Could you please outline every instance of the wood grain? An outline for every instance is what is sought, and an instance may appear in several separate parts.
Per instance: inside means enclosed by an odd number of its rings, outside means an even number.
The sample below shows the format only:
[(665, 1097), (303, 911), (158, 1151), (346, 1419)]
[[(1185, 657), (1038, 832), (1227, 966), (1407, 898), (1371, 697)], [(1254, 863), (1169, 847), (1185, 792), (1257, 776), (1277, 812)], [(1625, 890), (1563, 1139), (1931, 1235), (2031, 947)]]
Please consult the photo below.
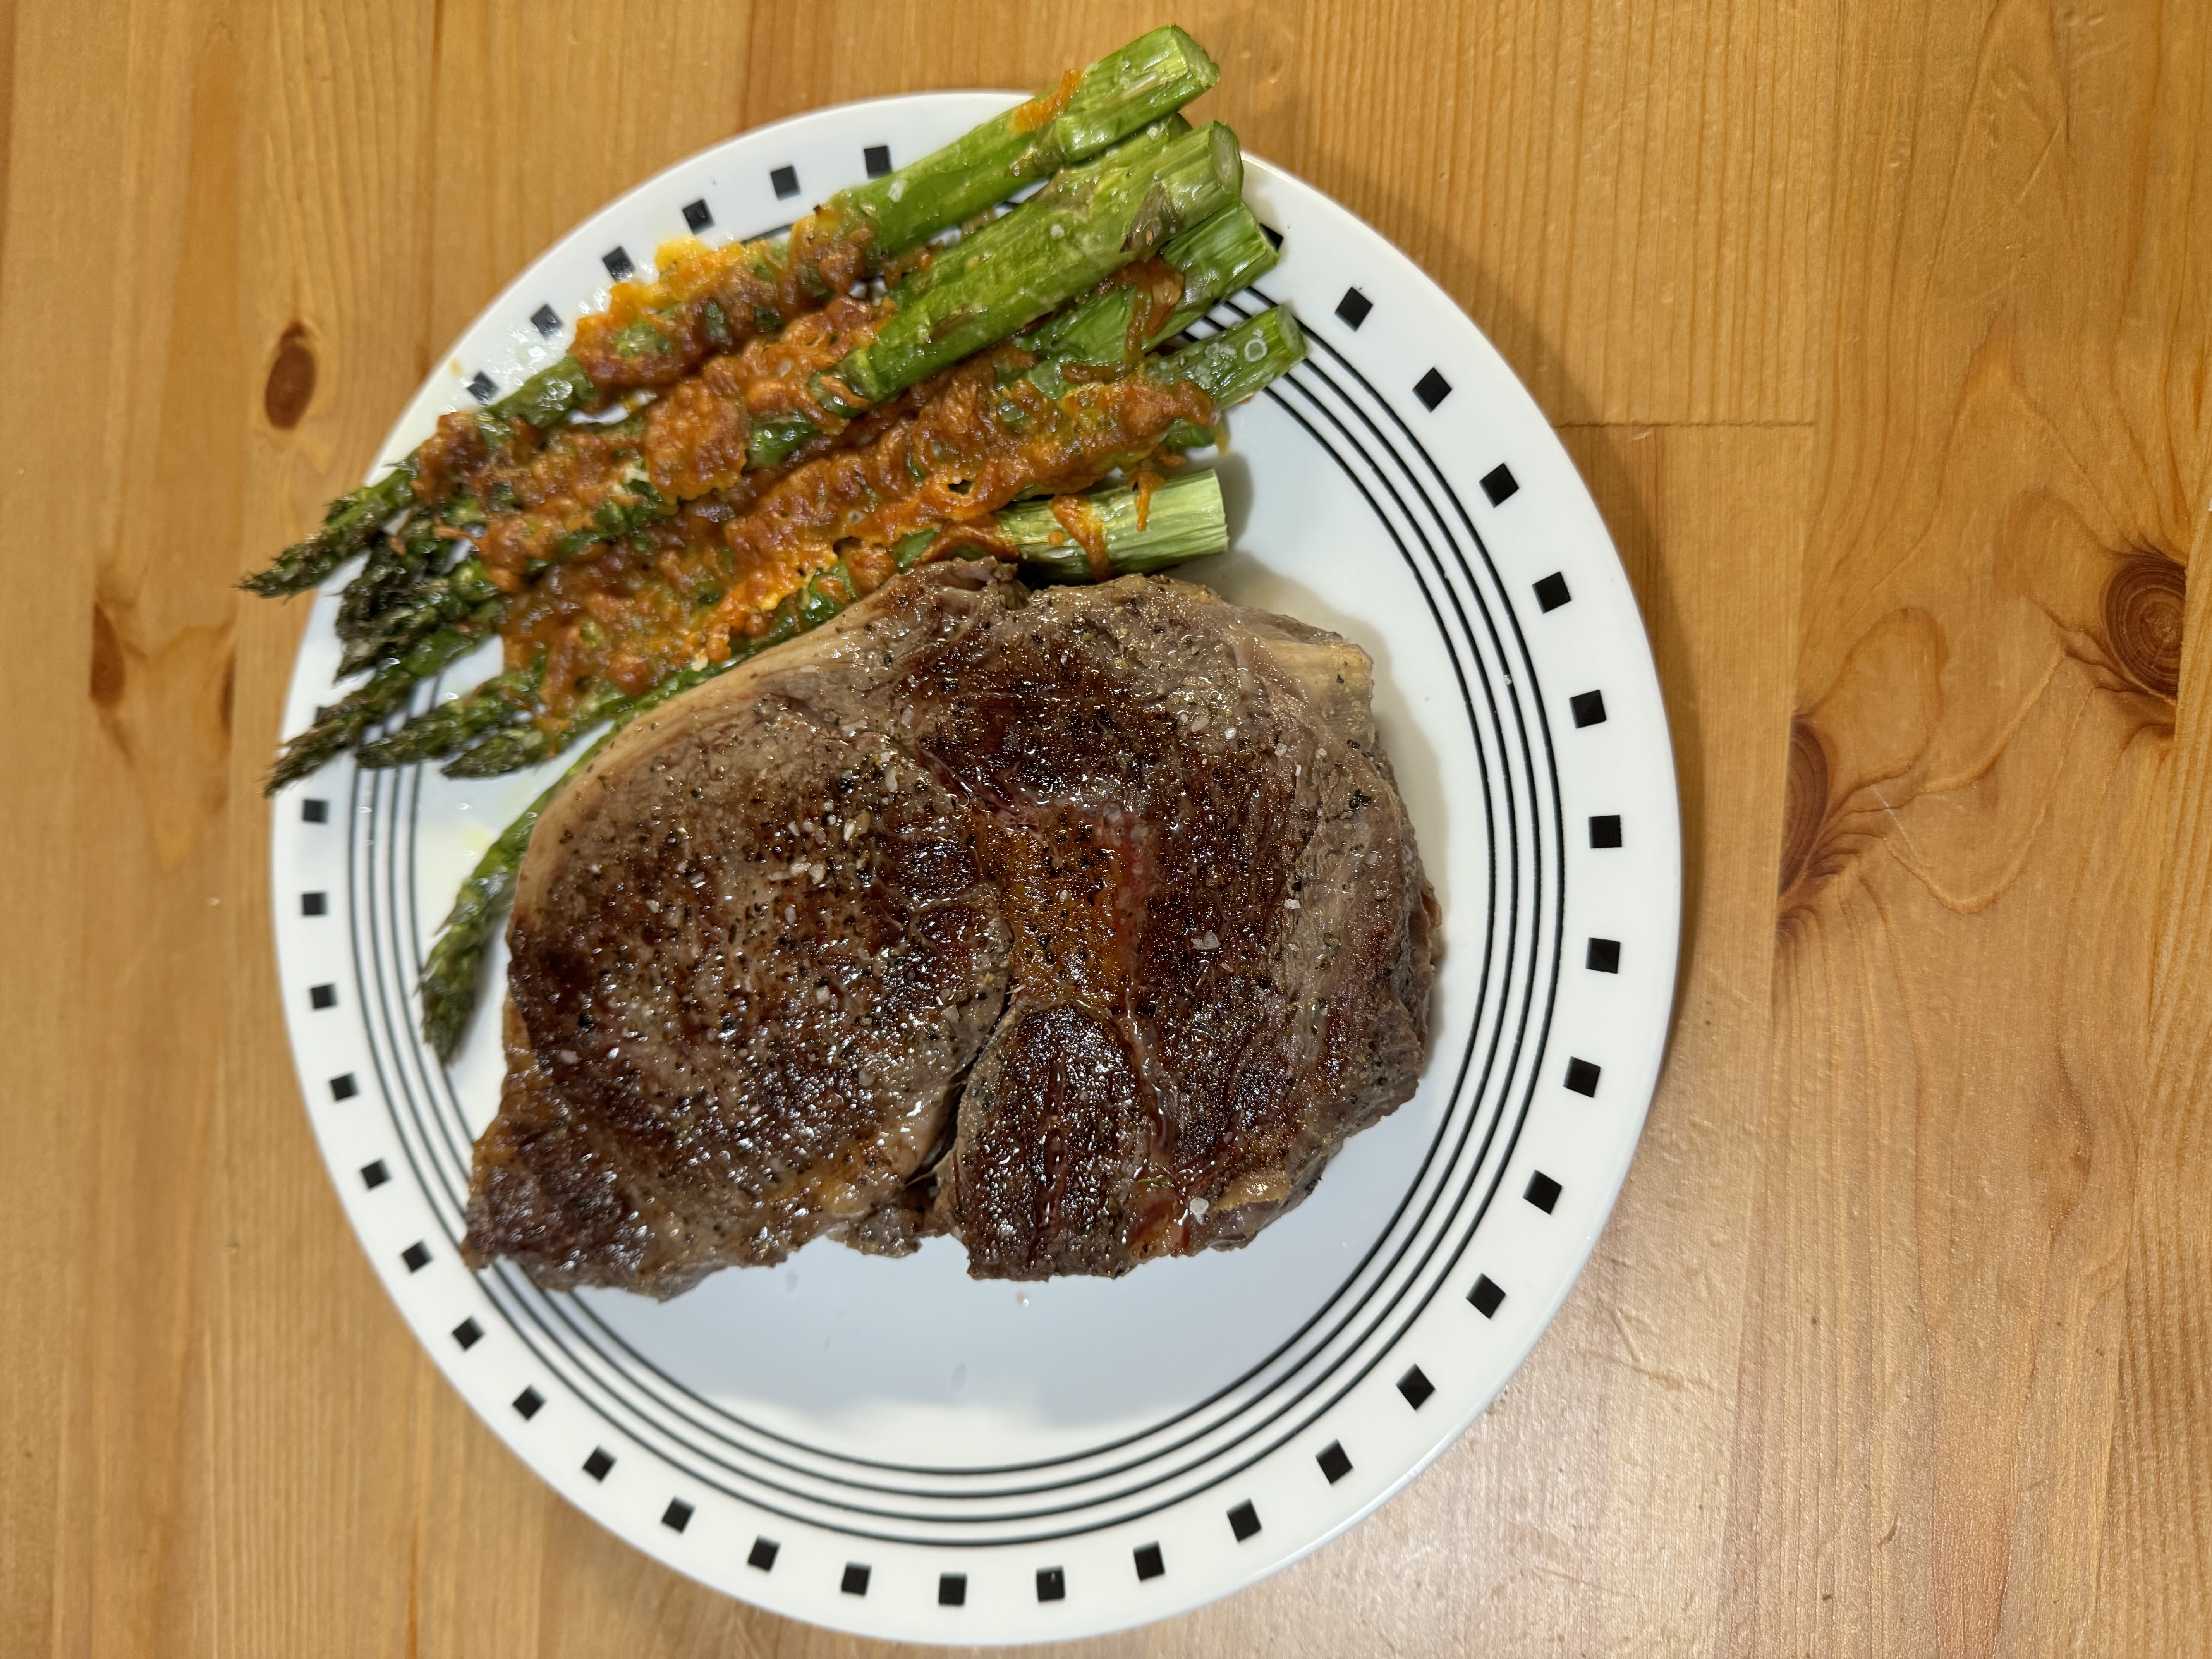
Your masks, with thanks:
[[(2212, 1641), (2212, 635), (2197, 567), (2212, 538), (2212, 13), (2192, 0), (2092, 8), (1997, 0), (1501, 0), (1495, 5), (1201, 3), (1182, 14), (1227, 70), (1207, 108), (1405, 246), (1488, 331), (1562, 429), (1618, 539), (1652, 632), (1684, 787), (1688, 912), (1675, 1036), (1644, 1147), (1590, 1271), (1507, 1395), (1433, 1470), (1358, 1530), (1253, 1592), (1083, 1654), (2185, 1654)], [(274, 997), (260, 773), (301, 617), (230, 586), (357, 473), (410, 387), (514, 270), (605, 197), (726, 133), (824, 102), (929, 86), (1032, 84), (1161, 20), (1138, 6), (345, 0), (97, 0), (66, 9), (0, 6), (0, 544), (21, 580), (0, 641), (9, 1074), (0, 1148), (15, 1188), (0, 1212), (0, 1653), (631, 1656), (888, 1653), (751, 1612), (641, 1559), (554, 1498), (459, 1405), (382, 1297), (328, 1189), (298, 1101)]]

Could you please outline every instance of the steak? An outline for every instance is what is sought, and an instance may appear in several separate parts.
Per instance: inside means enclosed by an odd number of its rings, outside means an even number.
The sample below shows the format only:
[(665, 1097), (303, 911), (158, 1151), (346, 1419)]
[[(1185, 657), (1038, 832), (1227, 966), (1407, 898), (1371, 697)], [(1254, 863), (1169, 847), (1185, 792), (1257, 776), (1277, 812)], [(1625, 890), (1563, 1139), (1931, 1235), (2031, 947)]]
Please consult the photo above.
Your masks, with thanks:
[(988, 562), (945, 563), (897, 578), (829, 623), (677, 699), (626, 730), (544, 813), (522, 866), (511, 924), (507, 1076), (498, 1116), (477, 1144), (467, 1219), (471, 1260), (513, 1259), (544, 1286), (616, 1285), (668, 1297), (723, 1265), (774, 1263), (817, 1235), (893, 1255), (935, 1233), (958, 1237), (978, 1278), (1117, 1275), (1150, 1257), (1241, 1244), (1309, 1193), (1341, 1142), (1411, 1097), (1425, 1044), (1435, 906), (1371, 714), (1369, 659), (1336, 635), (1158, 576), (1032, 592)]

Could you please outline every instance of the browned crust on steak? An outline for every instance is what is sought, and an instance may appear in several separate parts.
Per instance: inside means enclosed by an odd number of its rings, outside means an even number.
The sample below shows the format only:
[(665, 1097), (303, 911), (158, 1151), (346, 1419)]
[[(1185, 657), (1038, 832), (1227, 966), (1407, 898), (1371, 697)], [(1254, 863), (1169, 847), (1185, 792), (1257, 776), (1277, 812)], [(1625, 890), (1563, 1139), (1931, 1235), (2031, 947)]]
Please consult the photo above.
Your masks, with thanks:
[(682, 698), (622, 736), (542, 819), (522, 869), (511, 934), (509, 1071), (499, 1116), (477, 1146), (466, 1244), (473, 1260), (513, 1257), (544, 1285), (611, 1284), (671, 1295), (718, 1266), (774, 1261), (817, 1235), (896, 1254), (932, 1230), (961, 1237), (977, 1277), (1116, 1274), (1152, 1256), (1241, 1243), (1306, 1194), (1342, 1140), (1411, 1096), (1425, 1040), (1434, 904), (1371, 718), (1369, 660), (1336, 636), (1158, 577), (1030, 593), (988, 566), (945, 565), (901, 578), (819, 630)]

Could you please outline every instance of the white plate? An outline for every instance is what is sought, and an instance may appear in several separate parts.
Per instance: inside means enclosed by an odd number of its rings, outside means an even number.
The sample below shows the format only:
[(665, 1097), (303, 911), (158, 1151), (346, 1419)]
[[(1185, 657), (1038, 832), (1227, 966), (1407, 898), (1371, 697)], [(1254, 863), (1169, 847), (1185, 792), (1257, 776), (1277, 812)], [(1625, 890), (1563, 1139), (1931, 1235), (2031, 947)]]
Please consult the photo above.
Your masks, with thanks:
[[(1666, 722), (1638, 609), (1598, 513), (1540, 411), (1492, 347), (1433, 282), (1355, 217), (1277, 169), (1248, 159), (1248, 200), (1284, 242), (1263, 296), (1292, 305), (1313, 341), (1311, 362), (1233, 416), (1224, 474), (1237, 550), (1187, 572), (1228, 595), (1341, 630), (1376, 658), (1379, 720), (1445, 915), (1429, 1062), (1416, 1099), (1347, 1146), (1309, 1200), (1243, 1250), (1152, 1264), (1118, 1282), (975, 1283), (950, 1240), (891, 1261), (818, 1242), (776, 1270), (728, 1270), (666, 1305), (614, 1291), (546, 1296), (507, 1267), (474, 1275), (457, 1255), (471, 1143), (497, 1104), (496, 976), (459, 1063), (442, 1069), (415, 1037), (414, 970), (465, 871), (541, 778), (459, 786), (429, 769), (357, 775), (348, 762), (287, 790), (274, 804), (272, 871), (285, 1007), (313, 1125), (350, 1218), (404, 1317), (483, 1419), (566, 1498), (649, 1556), (775, 1612), (878, 1638), (969, 1643), (1060, 1640), (1176, 1614), (1252, 1583), (1352, 1525), (1435, 1458), (1496, 1395), (1551, 1318), (1593, 1246), (1632, 1157), (1662, 1053), (1680, 910), (1677, 808)], [(908, 161), (1006, 106), (1010, 94), (917, 94), (819, 112), (739, 137), (678, 165), (605, 209), (533, 264), (459, 340), (394, 428), (376, 471), (410, 450), (480, 374), (501, 391), (562, 352), (574, 317), (604, 301), (619, 248), (640, 268), (705, 204), (713, 235), (757, 235), (863, 173), (872, 147)], [(289, 732), (331, 695), (336, 583), (317, 599), (285, 713)], [(477, 678), (472, 662), (446, 678), (446, 696)]]

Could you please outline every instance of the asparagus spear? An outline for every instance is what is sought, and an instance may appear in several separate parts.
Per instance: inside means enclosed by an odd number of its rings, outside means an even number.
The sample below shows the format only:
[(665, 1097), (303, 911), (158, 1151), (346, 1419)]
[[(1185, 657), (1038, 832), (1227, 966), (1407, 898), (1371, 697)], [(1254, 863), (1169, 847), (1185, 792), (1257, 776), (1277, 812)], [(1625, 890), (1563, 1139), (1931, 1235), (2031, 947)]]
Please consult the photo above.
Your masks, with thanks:
[(1067, 500), (1090, 523), (1081, 541), (1067, 530), (1060, 502), (1043, 501), (1019, 503), (996, 514), (997, 529), (1012, 546), (1028, 574), (1049, 580), (1085, 580), (1094, 576), (1086, 541), (1103, 550), (1111, 574), (1121, 575), (1148, 571), (1222, 550), (1226, 540), (1225, 513), (1217, 474), (1209, 468), (1162, 483), (1149, 490), (1130, 488), (1102, 490)]
[[(422, 515), (411, 514), (403, 529), (371, 544), (363, 568), (346, 586), (334, 628), (340, 640), (349, 643), (360, 635), (368, 619), (426, 579), (441, 549), (433, 522)], [(342, 659), (339, 672), (341, 678), (349, 672), (349, 665)]]
[[(814, 216), (814, 252), (860, 241), (866, 265), (876, 268), (1037, 179), (1095, 154), (1210, 88), (1219, 70), (1190, 36), (1171, 26), (1153, 31), (1097, 63), (1060, 90), (988, 120), (959, 140), (887, 177), (836, 195)], [(411, 457), (385, 477), (332, 502), (323, 526), (240, 585), (265, 597), (305, 592), (363, 550), (383, 525), (413, 501), (414, 466)], [(574, 356), (557, 361), (484, 414), (488, 436), (517, 420), (544, 431), (594, 401), (600, 389)], [(728, 319), (712, 347), (726, 350), (753, 325), (750, 315)], [(781, 250), (764, 245), (746, 252), (755, 259), (772, 263)]]
[[(466, 878), (424, 963), (421, 981), (424, 1041), (445, 1060), (453, 1058), (475, 1006), (483, 956), (513, 896), (516, 878), (536, 823), (556, 794), (602, 751), (629, 720), (773, 647), (829, 620), (852, 601), (858, 591), (849, 573), (840, 564), (819, 574), (780, 605), (769, 632), (744, 644), (728, 661), (682, 672), (635, 699), (607, 711), (612, 724), (500, 835)], [(1222, 550), (1229, 536), (1217, 478), (1209, 471), (1174, 480), (1153, 490), (1141, 529), (1133, 489), (1109, 489), (1085, 499), (1103, 530), (1109, 568), (1118, 574)], [(1052, 538), (1060, 526), (1052, 515), (1018, 507), (999, 516), (1004, 544), (1018, 556), (1064, 568), (1066, 556)], [(908, 537), (896, 552), (902, 570), (947, 556), (988, 555), (993, 549), (973, 539), (973, 527), (950, 526)], [(1088, 574), (1087, 563), (1071, 574)]]

